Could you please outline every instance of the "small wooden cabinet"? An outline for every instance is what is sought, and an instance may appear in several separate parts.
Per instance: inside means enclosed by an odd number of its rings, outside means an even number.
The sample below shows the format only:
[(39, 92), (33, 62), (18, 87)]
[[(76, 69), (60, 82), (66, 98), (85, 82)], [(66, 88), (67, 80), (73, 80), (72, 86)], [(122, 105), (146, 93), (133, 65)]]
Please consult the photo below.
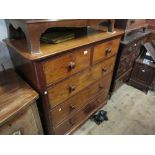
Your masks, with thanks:
[(39, 106), (42, 111), (40, 114), (43, 119), (43, 123), (46, 134), (70, 134), (89, 118), (93, 114), (103, 106), (107, 103), (109, 89), (111, 82), (114, 67), (119, 44), (123, 31), (116, 29), (116, 33), (111, 33), (104, 31), (100, 31), (95, 29), (87, 28), (87, 35), (57, 44), (40, 44), (41, 53), (36, 54), (28, 53), (25, 41), (21, 39), (16, 40), (7, 40), (6, 42), (9, 48), (12, 59), (15, 67), (18, 72), (37, 90), (40, 95), (40, 101)]
[(129, 83), (130, 84), (135, 87), (146, 92), (151, 88), (151, 85), (154, 79), (155, 75), (155, 47), (152, 42), (148, 42), (144, 44), (143, 50), (141, 56), (139, 56), (135, 63), (135, 64), (133, 68), (133, 72), (132, 70), (131, 77)]
[(43, 134), (43, 132), (37, 107), (36, 100), (38, 98), (38, 94), (28, 85), (12, 70), (6, 70), (8, 71), (1, 72), (0, 75), (0, 134), (3, 135), (32, 135)]

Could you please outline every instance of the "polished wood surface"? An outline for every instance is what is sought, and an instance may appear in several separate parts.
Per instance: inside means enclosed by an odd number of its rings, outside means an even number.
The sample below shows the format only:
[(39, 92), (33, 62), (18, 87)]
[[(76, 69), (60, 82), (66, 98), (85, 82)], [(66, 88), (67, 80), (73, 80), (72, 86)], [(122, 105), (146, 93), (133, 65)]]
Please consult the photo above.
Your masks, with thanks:
[(97, 94), (103, 91), (103, 90), (108, 92), (106, 93), (108, 93), (111, 81), (112, 75), (112, 73), (111, 73), (107, 75), (91, 85), (87, 87), (75, 95), (71, 97), (67, 100), (60, 104), (54, 108), (53, 108), (51, 112), (53, 124), (55, 128), (58, 124), (59, 124), (66, 118), (70, 116), (76, 112), (78, 110), (84, 107), (89, 101), (93, 99), (96, 95)]
[(81, 47), (85, 45), (90, 45), (88, 44), (94, 43), (108, 39), (115, 37), (120, 36), (124, 33), (124, 31), (117, 29), (115, 29), (114, 33), (100, 32), (97, 31), (89, 32), (89, 34), (85, 36), (75, 39), (74, 39), (64, 42), (57, 44), (42, 44), (40, 45), (40, 49), (41, 53), (35, 54), (28, 53), (27, 49), (26, 48), (26, 41), (21, 39), (19, 40), (7, 40), (5, 41), (8, 46), (13, 48), (23, 57), (29, 60), (34, 60), (46, 58), (50, 56), (52, 56), (63, 53), (68, 50)]
[(13, 71), (11, 70), (7, 70), (9, 71), (1, 72), (0, 73), (0, 124), (5, 122), (7, 119), (12, 117), (16, 114), (21, 110), (24, 109), (31, 104), (38, 98), (38, 94), (27, 84)]
[(94, 48), (93, 59), (93, 63), (95, 63), (99, 61), (104, 60), (106, 58), (108, 58), (116, 54), (118, 50), (120, 41), (120, 38), (116, 38), (118, 39), (114, 39), (106, 42), (102, 44), (96, 45)]
[(38, 94), (26, 83), (16, 74), (14, 70), (10, 69), (0, 73), (0, 133), (1, 135), (6, 134), (34, 134), (43, 134), (42, 126), (40, 120), (37, 107), (36, 105), (36, 101), (38, 98)]
[(43, 133), (40, 121), (38, 118), (39, 118), (38, 110), (36, 106), (36, 103), (33, 104), (28, 107), (30, 108), (28, 108), (21, 113), (18, 114), (13, 118), (11, 120), (9, 119), (7, 123), (6, 123), (0, 127), (0, 135), (38, 135), (43, 134)]
[[(74, 39), (68, 41), (53, 45), (54, 44), (41, 44), (40, 49), (41, 53), (35, 54), (28, 53), (26, 46), (26, 41), (19, 39), (10, 40), (6, 41), (14, 64), (17, 62), (16, 55), (20, 56), (20, 60), (17, 65), (15, 65), (16, 70), (38, 91), (40, 95), (39, 104), (40, 114), (44, 128), (46, 134), (70, 134), (93, 114), (103, 106), (104, 106), (107, 100), (110, 85), (114, 67), (118, 48), (119, 44), (123, 31), (116, 29), (111, 33), (104, 31), (95, 30), (88, 28), (88, 33), (84, 35)], [(105, 52), (104, 47), (110, 45), (112, 49), (112, 54), (107, 53), (107, 56), (104, 57)], [(95, 55), (99, 53), (103, 48), (103, 55), (97, 56), (98, 61), (94, 59)], [(26, 71), (26, 66), (31, 66), (30, 72)], [(90, 24), (94, 25), (95, 21)], [(73, 121), (75, 117), (75, 124)], [(32, 23), (37, 25), (37, 23)]]
[(78, 127), (82, 124), (81, 123), (85, 122), (88, 118), (100, 108), (104, 105), (106, 104), (107, 100), (107, 92), (103, 92), (97, 95), (101, 95), (97, 97), (96, 96), (95, 100), (86, 105), (85, 108), (80, 111), (79, 111), (76, 113), (70, 118), (64, 121), (64, 122), (54, 129), (55, 134), (61, 135), (62, 134), (68, 134), (72, 133), (75, 129), (76, 126), (76, 128)]
[(146, 19), (116, 19), (115, 22), (115, 26), (116, 28), (120, 28), (125, 30), (125, 32), (129, 32), (134, 30), (147, 27), (148, 25), (146, 21)]
[[(6, 20), (7, 25), (10, 38), (14, 38), (12, 37), (16, 36), (16, 30), (21, 29), (23, 32), (27, 41), (27, 48), (29, 52), (29, 53), (33, 54), (34, 53), (40, 53), (40, 38), (41, 34), (45, 32), (48, 28), (57, 27), (85, 27), (94, 26), (107, 27), (107, 31), (112, 32), (113, 32), (114, 28), (114, 20), (108, 19), (65, 19), (60, 19), (50, 20), (52, 19), (36, 20), (28, 19), (26, 20), (13, 19), (9, 20)], [(102, 26), (103, 22), (105, 24)]]
[(69, 77), (69, 76), (78, 72), (84, 69), (89, 67), (90, 65), (90, 48), (85, 48), (83, 49), (73, 51), (75, 52), (64, 54), (66, 55), (62, 55), (56, 59), (48, 60), (44, 62), (44, 71), (46, 79), (46, 81), (47, 85), (53, 82), (61, 80), (64, 78)]
[(101, 63), (95, 66), (92, 69), (88, 69), (65, 80), (57, 84), (52, 86), (53, 87), (48, 88), (48, 92), (49, 102), (52, 107), (53, 107), (59, 104), (75, 94), (79, 93), (78, 92), (102, 77), (109, 73), (113, 71), (113, 69), (115, 62), (115, 57), (112, 57), (112, 58)]

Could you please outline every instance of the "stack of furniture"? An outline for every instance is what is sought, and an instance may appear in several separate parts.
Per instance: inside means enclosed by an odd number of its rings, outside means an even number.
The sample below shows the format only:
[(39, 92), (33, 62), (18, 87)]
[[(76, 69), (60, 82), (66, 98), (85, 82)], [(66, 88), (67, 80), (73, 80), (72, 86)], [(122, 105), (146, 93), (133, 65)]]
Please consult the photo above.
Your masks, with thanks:
[(133, 20), (129, 19), (117, 19), (119, 20), (115, 20), (115, 27), (119, 28), (124, 29), (125, 33), (123, 37), (122, 38), (120, 45), (115, 67), (113, 79), (110, 92), (112, 93), (114, 91), (122, 85), (122, 83), (127, 82), (129, 81), (132, 69), (135, 62), (135, 61), (140, 54), (141, 48), (143, 44), (147, 41), (147, 37), (148, 37), (150, 33), (151, 32), (147, 30), (147, 25), (146, 20), (138, 19)]
[(129, 79), (129, 84), (145, 92), (152, 88), (151, 87), (153, 81), (155, 77), (155, 45), (152, 44), (154, 43), (148, 42), (144, 44), (143, 52), (142, 53), (138, 58), (136, 61), (132, 71), (130, 81)]
[[(118, 29), (112, 29), (114, 24), (113, 20), (60, 20), (56, 21), (48, 20), (30, 20), (26, 21), (14, 20), (8, 20), (8, 25), (13, 31), (11, 36), (15, 35), (15, 29), (21, 31), (23, 28), (26, 39), (17, 37), (19, 39), (10, 39), (5, 41), (9, 48), (11, 57), (16, 70), (26, 81), (30, 83), (33, 88), (35, 88), (40, 95), (40, 101), (39, 105), (40, 109), (40, 113), (46, 134), (70, 134), (88, 119), (93, 114), (107, 103), (109, 89), (111, 82), (116, 57), (120, 41), (123, 31)], [(47, 29), (52, 27), (70, 27), (83, 28), (87, 32), (80, 37), (57, 44), (40, 43), (39, 41), (42, 33)], [(105, 30), (106, 25), (108, 28)], [(114, 30), (111, 32), (107, 31)]]
[(43, 132), (37, 107), (36, 105), (36, 101), (38, 97), (38, 94), (27, 84), (12, 70), (5, 70), (7, 71), (0, 72), (0, 134), (2, 135), (6, 134), (7, 135), (13, 134), (14, 135), (19, 135), (23, 134), (26, 135), (35, 134), (35, 135), (39, 134), (43, 134)]

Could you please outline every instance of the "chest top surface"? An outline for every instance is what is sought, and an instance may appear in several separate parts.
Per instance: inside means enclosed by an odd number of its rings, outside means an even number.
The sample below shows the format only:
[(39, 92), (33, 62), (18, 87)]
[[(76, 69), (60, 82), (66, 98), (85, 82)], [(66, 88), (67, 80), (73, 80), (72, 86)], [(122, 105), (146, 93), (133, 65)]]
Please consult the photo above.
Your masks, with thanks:
[(38, 98), (38, 94), (26, 83), (12, 70), (11, 69), (3, 72), (0, 72), (0, 125), (9, 118), (13, 116), (18, 112), (26, 107), (32, 103)]
[(40, 45), (40, 47), (41, 53), (33, 54), (32, 54), (27, 51), (26, 42), (25, 40), (19, 39), (20, 40), (15, 39), (9, 40), (5, 40), (6, 44), (10, 47), (14, 49), (22, 56), (27, 59), (32, 60), (37, 60), (42, 59), (47, 57), (56, 55), (64, 52), (70, 50), (84, 46), (89, 45), (93, 43), (99, 42), (101, 41), (105, 41), (112, 38), (116, 37), (120, 37), (124, 32), (123, 30), (115, 29), (116, 30), (112, 33), (99, 31), (92, 31), (88, 32), (88, 34), (82, 37), (74, 39), (57, 44), (44, 44), (44, 43)]

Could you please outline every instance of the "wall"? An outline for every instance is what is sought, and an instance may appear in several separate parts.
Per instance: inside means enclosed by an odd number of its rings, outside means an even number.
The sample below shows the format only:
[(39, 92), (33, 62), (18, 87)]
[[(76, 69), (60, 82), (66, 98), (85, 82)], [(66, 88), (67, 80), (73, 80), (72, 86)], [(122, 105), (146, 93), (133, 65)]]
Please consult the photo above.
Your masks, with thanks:
[(5, 69), (12, 68), (13, 66), (11, 61), (10, 58), (8, 50), (5, 44), (5, 43), (2, 42), (2, 40), (7, 38), (8, 34), (7, 36), (7, 31), (5, 21), (6, 20), (0, 19), (0, 71), (2, 71), (2, 67), (1, 64), (3, 64), (5, 68)]

